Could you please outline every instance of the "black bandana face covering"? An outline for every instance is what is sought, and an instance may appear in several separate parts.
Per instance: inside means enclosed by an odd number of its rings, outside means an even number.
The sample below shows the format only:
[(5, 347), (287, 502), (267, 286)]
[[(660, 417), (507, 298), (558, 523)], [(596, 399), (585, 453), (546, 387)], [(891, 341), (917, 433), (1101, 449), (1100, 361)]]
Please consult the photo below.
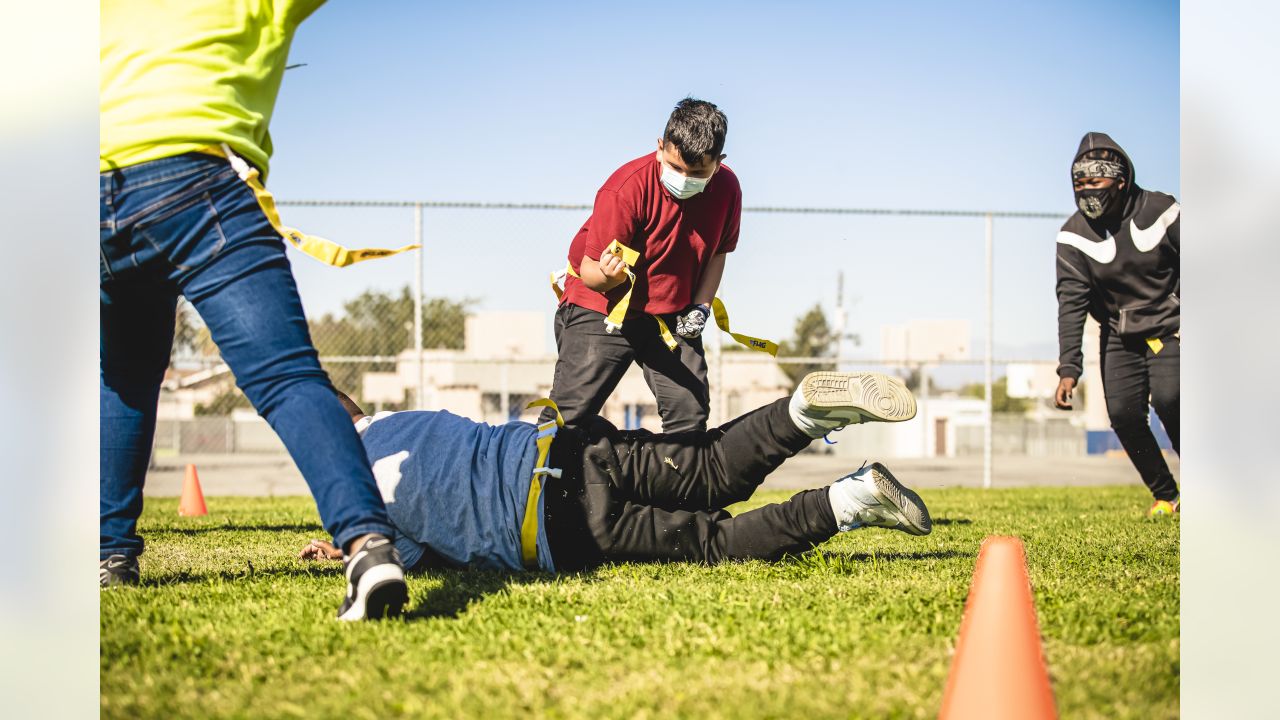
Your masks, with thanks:
[(1122, 163), (1099, 159), (1082, 159), (1072, 165), (1072, 181), (1084, 178), (1110, 178), (1117, 181), (1107, 188), (1075, 190), (1077, 206), (1088, 219), (1098, 219), (1109, 211), (1119, 195), (1118, 181), (1125, 176), (1125, 168)]
[(1075, 192), (1077, 205), (1081, 212), (1089, 219), (1098, 219), (1109, 211), (1118, 195), (1118, 190), (1116, 184), (1108, 188), (1092, 189), (1083, 189)]

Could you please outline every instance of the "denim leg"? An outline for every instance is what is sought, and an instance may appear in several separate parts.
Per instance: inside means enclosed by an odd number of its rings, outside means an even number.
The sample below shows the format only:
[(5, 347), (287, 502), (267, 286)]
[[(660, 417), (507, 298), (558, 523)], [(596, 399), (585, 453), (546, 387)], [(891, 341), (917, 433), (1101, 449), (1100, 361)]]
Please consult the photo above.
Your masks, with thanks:
[(243, 392), (280, 437), (311, 489), (324, 525), (340, 548), (367, 531), (391, 535), (391, 527), (363, 446), (346, 411), (340, 405), (310, 339), (308, 326), (282, 241), (266, 221), (248, 189), (241, 185), (218, 189), (211, 197), (218, 225), (226, 240), (222, 251), (197, 269), (180, 277), (183, 293), (199, 312)]
[(143, 487), (151, 452), (156, 421), (158, 394), (168, 364), (175, 323), (176, 291), (161, 284), (132, 284), (120, 287), (104, 281), (100, 309), (100, 559), (116, 553), (136, 558), (143, 550), (143, 541), (135, 529), (143, 506)]

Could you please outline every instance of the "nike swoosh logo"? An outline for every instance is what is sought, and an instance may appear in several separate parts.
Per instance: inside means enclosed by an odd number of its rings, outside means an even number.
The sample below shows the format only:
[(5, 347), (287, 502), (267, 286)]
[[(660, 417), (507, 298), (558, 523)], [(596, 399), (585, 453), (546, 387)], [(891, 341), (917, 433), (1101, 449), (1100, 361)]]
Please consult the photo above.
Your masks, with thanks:
[(1090, 240), (1078, 234), (1067, 231), (1059, 231), (1056, 242), (1076, 248), (1097, 262), (1107, 264), (1113, 261), (1116, 255), (1116, 245), (1115, 238), (1108, 233), (1106, 239), (1100, 242)]
[(1141, 252), (1148, 252), (1155, 248), (1165, 236), (1168, 228), (1179, 217), (1180, 205), (1175, 202), (1149, 227), (1141, 231), (1131, 219), (1130, 233), (1135, 247)]

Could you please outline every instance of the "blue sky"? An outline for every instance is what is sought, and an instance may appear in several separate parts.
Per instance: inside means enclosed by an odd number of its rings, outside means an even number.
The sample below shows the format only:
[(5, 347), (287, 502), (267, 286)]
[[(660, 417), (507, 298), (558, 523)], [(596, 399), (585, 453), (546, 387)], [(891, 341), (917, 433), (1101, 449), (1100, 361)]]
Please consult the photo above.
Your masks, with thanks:
[[(348, 2), (326, 4), (299, 29), (289, 61), (307, 65), (287, 73), (271, 127), (276, 149), (269, 186), (280, 199), (384, 199), (585, 203), (617, 165), (652, 150), (673, 103), (688, 94), (717, 103), (729, 116), (728, 163), (740, 177), (746, 206), (812, 206), (1072, 211), (1068, 166), (1082, 133), (1108, 131), (1133, 156), (1140, 185), (1179, 194), (1179, 32), (1177, 3), (853, 3), (518, 3)], [(796, 316), (818, 301), (831, 308), (840, 269), (849, 283), (851, 328), (865, 338), (859, 355), (877, 353), (880, 325), (918, 318), (969, 318), (979, 349), (983, 331), (982, 220), (746, 214), (739, 251), (731, 256), (723, 288), (737, 330), (782, 339)], [(477, 297), (485, 310), (553, 310), (544, 272), (562, 263), (570, 239), (586, 212), (427, 211), (427, 294)], [(1053, 293), (1054, 220), (997, 220), (995, 342), (1005, 355), (1055, 357), (1056, 309)], [(294, 265), (309, 313), (327, 312), (367, 287), (393, 288), (413, 280), (412, 262), (395, 258), (336, 271), (297, 256)], [(287, 209), (285, 221), (353, 246), (404, 244), (413, 235), (410, 210)]]

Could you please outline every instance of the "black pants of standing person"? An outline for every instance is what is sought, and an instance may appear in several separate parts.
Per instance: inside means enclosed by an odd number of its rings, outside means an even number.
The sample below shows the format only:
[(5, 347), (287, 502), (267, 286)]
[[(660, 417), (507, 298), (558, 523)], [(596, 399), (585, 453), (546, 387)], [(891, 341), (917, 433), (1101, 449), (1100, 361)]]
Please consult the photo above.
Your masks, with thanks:
[(620, 431), (599, 417), (579, 428), (566, 427), (555, 437), (549, 465), (563, 469), (562, 478), (548, 480), (544, 496), (547, 536), (556, 567), (569, 571), (608, 562), (637, 561), (691, 561), (711, 564), (734, 559), (777, 559), (788, 553), (801, 553), (837, 534), (836, 522), (826, 488), (802, 491), (786, 501), (731, 516), (723, 507), (749, 498), (767, 475), (812, 442), (790, 419), (786, 397), (711, 431), (656, 435), (644, 430)]
[[(558, 353), (550, 396), (556, 403), (566, 423), (571, 426), (588, 423), (599, 414), (605, 402), (634, 362), (642, 368), (645, 380), (654, 394), (665, 434), (705, 430), (709, 413), (709, 397), (706, 363), (701, 339), (676, 336), (677, 348), (669, 349), (660, 336), (656, 320), (647, 315), (627, 319), (621, 328), (607, 333), (603, 314), (565, 302), (557, 311), (554, 327)], [(676, 327), (675, 315), (662, 316), (673, 333)], [(547, 410), (539, 422), (549, 421), (554, 414)]]
[(1179, 494), (1177, 483), (1169, 469), (1150, 426), (1148, 407), (1153, 405), (1169, 437), (1175, 452), (1179, 452), (1179, 392), (1180, 338), (1172, 336), (1162, 338), (1163, 348), (1156, 354), (1143, 338), (1125, 338), (1113, 333), (1106, 333), (1102, 339), (1101, 368), (1107, 409), (1111, 424), (1130, 459), (1156, 500), (1173, 501)]

